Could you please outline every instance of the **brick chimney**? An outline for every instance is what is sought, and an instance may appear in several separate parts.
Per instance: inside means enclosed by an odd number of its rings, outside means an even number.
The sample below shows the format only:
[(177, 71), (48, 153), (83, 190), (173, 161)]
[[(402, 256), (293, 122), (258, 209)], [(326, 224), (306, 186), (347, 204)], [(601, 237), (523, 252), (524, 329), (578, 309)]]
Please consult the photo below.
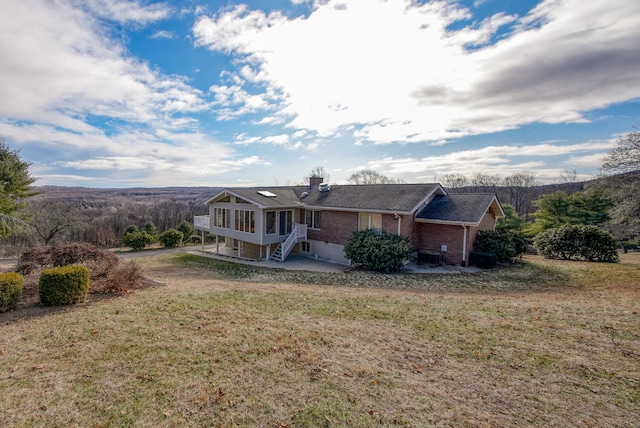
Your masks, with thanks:
[(318, 188), (318, 186), (322, 183), (324, 178), (322, 177), (317, 176), (313, 175), (314, 176), (309, 177), (309, 188), (311, 189)]

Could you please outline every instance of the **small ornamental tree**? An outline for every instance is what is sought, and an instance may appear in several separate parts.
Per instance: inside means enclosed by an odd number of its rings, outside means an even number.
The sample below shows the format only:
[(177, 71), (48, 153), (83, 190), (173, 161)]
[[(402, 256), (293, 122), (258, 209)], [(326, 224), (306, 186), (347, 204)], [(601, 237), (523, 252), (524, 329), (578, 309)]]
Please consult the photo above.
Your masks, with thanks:
[(195, 229), (192, 224), (188, 221), (187, 220), (183, 220), (178, 227), (177, 230), (183, 233), (183, 241), (187, 242), (188, 241), (189, 241), (191, 237), (195, 235), (197, 236), (196, 233)]
[(474, 242), (474, 251), (490, 253), (496, 256), (497, 261), (506, 262), (513, 262), (527, 251), (527, 240), (525, 236), (522, 232), (505, 229), (497, 229), (495, 230), (489, 230), (479, 231)]
[(12, 272), (9, 272), (0, 274), (0, 313), (16, 309), (17, 306), (22, 296), (23, 288), (23, 276), (18, 273)]
[(374, 230), (369, 229), (362, 231), (354, 231), (344, 246), (346, 258), (350, 260), (352, 264), (361, 264), (365, 269), (387, 273), (395, 272), (399, 270), (403, 267), (405, 261), (410, 259), (412, 251), (407, 239), (403, 237), (395, 235), (390, 235)]
[(124, 245), (131, 248), (136, 251), (142, 250), (148, 245), (154, 242), (155, 240), (152, 236), (145, 232), (129, 232), (124, 235), (123, 240)]
[(181, 245), (184, 237), (183, 233), (175, 229), (169, 229), (159, 235), (159, 240), (161, 244), (165, 247), (176, 247)]
[(540, 254), (546, 258), (570, 260), (571, 259), (614, 263), (619, 261), (619, 256), (617, 250), (618, 244), (614, 237), (609, 233), (595, 226), (589, 225), (563, 225), (563, 226), (540, 233), (535, 238), (534, 245)]
[(142, 232), (144, 232), (151, 236), (151, 237), (154, 240), (150, 243), (156, 242), (158, 238), (158, 231), (156, 227), (153, 223), (149, 222), (145, 224), (143, 229)]

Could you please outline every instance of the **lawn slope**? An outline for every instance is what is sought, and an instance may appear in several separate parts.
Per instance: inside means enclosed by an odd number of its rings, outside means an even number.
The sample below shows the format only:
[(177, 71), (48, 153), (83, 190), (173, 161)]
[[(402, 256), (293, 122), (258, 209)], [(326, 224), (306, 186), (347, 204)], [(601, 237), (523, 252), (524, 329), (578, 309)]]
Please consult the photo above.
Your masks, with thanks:
[(277, 271), (229, 264), (187, 255), (142, 257), (145, 274), (156, 286), (124, 296), (5, 322), (0, 327), (0, 426), (159, 426), (358, 427), (381, 426), (635, 426), (640, 409), (640, 268), (638, 255), (627, 255), (618, 265), (554, 262), (531, 257), (518, 267), (473, 274), (425, 275), (324, 274)]

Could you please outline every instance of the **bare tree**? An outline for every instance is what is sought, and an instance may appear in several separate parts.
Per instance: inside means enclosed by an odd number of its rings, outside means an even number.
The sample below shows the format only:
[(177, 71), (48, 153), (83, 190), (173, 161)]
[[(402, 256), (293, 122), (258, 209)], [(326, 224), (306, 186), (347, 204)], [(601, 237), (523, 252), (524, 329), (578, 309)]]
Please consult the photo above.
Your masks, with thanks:
[(488, 192), (493, 193), (497, 192), (497, 188), (501, 185), (502, 179), (500, 176), (480, 173), (475, 173), (471, 179), (471, 185), (479, 190), (483, 192)]
[(329, 183), (330, 181), (330, 176), (327, 172), (323, 166), (317, 166), (313, 168), (312, 169), (308, 175), (304, 177), (304, 181), (305, 185), (310, 183), (310, 178), (313, 177), (321, 177), (325, 183)]
[(605, 158), (601, 170), (608, 172), (612, 171), (617, 172), (630, 172), (640, 169), (640, 131), (635, 131), (618, 138), (616, 147), (613, 148)]
[(467, 178), (462, 174), (448, 174), (441, 177), (440, 181), (445, 188), (453, 189), (468, 186), (469, 182)]
[(33, 217), (30, 224), (32, 228), (45, 245), (49, 245), (52, 241), (63, 239), (80, 221), (78, 210), (74, 204), (60, 201), (54, 202), (41, 200), (30, 204), (30, 209), (33, 213)]
[(619, 233), (615, 235), (622, 240), (629, 240), (636, 239), (640, 232), (640, 131), (633, 131), (619, 138), (616, 145), (605, 158), (601, 170), (605, 172), (616, 172), (621, 174), (603, 177), (600, 185), (613, 195), (615, 205), (611, 212), (612, 224)]
[(388, 177), (372, 169), (363, 169), (351, 175), (347, 180), (349, 183), (358, 185), (365, 184), (395, 184), (401, 181)]
[(514, 206), (517, 213), (526, 217), (532, 210), (533, 187), (539, 184), (536, 178), (536, 174), (529, 171), (520, 171), (504, 178), (503, 184), (507, 189), (510, 199), (509, 203)]
[(576, 170), (570, 171), (565, 169), (564, 173), (560, 174), (560, 183), (564, 185), (563, 189), (566, 193), (570, 195), (576, 192), (581, 190), (581, 186), (578, 183), (578, 174)]

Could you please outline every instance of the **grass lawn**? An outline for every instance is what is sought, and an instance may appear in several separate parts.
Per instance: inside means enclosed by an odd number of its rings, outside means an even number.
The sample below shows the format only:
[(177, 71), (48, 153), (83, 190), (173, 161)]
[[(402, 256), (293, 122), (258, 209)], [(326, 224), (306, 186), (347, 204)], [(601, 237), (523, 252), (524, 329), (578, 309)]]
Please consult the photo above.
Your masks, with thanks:
[(92, 427), (155, 426), (362, 427), (385, 426), (637, 426), (640, 416), (640, 254), (623, 255), (620, 265), (548, 261), (533, 256), (517, 267), (470, 274), (427, 274), (381, 275), (364, 273), (328, 274), (268, 270), (181, 254), (140, 258), (146, 277), (158, 284), (122, 297), (97, 299), (81, 305), (19, 315), (19, 311), (0, 315), (0, 426)]

